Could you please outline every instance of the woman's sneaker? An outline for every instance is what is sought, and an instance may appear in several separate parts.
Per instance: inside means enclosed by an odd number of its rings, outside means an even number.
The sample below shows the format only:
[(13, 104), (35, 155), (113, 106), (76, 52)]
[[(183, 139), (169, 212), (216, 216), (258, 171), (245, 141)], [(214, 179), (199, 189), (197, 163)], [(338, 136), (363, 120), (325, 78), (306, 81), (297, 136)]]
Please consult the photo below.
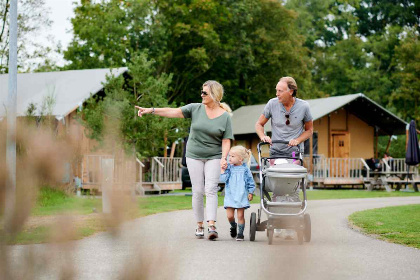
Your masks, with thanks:
[(230, 231), (230, 235), (233, 239), (234, 238), (237, 236), (237, 226), (235, 225), (236, 226), (231, 226)]
[(236, 238), (236, 241), (244, 241), (244, 235), (240, 233), (239, 233)]
[(199, 238), (204, 238), (204, 227), (200, 226), (202, 227), (198, 226), (200, 227), (197, 227), (195, 234), (196, 237)]
[(211, 240), (216, 240), (214, 239), (218, 238), (218, 234), (216, 230), (216, 227), (213, 225), (209, 225), (208, 230), (208, 239)]

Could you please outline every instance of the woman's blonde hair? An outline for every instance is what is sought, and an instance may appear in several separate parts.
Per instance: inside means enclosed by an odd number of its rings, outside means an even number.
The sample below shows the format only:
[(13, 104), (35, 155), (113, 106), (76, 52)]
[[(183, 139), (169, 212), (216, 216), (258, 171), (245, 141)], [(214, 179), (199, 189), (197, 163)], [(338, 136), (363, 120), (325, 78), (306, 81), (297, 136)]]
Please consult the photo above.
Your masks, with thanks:
[(238, 146), (234, 146), (229, 150), (234, 153), (240, 157), (242, 158), (242, 160), (246, 162), (248, 166), (250, 166), (251, 158), (251, 153), (252, 153), (250, 149), (246, 149), (246, 148), (240, 145), (236, 145)]
[(229, 113), (233, 112), (232, 111), (230, 107), (225, 103), (221, 103), (224, 93), (224, 89), (222, 85), (218, 82), (213, 80), (209, 80), (204, 83), (203, 86), (208, 86), (210, 90), (210, 96), (215, 102), (219, 104), (220, 107)]
[(293, 90), (293, 92), (292, 96), (295, 97), (297, 94), (298, 89), (296, 81), (291, 77), (283, 77), (278, 81), (283, 81), (287, 83), (288, 88), (291, 90)]

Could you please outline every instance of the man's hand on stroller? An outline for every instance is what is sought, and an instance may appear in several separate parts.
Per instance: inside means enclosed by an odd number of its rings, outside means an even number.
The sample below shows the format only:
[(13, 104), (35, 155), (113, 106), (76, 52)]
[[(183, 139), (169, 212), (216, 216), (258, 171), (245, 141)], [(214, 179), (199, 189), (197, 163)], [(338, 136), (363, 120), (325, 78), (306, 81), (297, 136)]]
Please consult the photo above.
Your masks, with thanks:
[(289, 146), (297, 146), (299, 143), (300, 142), (296, 139), (291, 139), (289, 142)]
[(264, 142), (272, 144), (272, 141), (270, 137), (266, 135), (261, 138), (261, 142)]

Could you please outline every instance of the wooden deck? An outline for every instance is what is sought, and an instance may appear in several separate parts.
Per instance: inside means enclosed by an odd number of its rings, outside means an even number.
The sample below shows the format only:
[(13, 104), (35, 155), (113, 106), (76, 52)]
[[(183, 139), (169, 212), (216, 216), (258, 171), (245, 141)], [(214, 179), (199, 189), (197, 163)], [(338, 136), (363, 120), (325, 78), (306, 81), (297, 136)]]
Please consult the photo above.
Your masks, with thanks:
[(407, 184), (406, 175), (408, 169), (409, 175), (408, 184), (412, 186), (417, 191), (420, 182), (419, 167), (408, 167), (405, 163), (405, 159), (394, 159), (391, 167), (385, 162), (381, 163), (379, 175), (370, 169), (363, 158), (328, 158), (320, 157), (314, 159), (311, 167), (308, 157), (303, 160), (308, 170), (312, 170), (310, 177), (310, 182), (317, 187), (328, 187), (333, 186), (335, 187), (360, 185), (367, 189), (381, 189), (392, 190), (395, 184), (397, 190), (403, 185)]
[(89, 190), (93, 190), (101, 192), (103, 182), (102, 177), (103, 177), (102, 160), (112, 159), (114, 161), (113, 168), (113, 188), (116, 189), (143, 195), (148, 194), (159, 194), (173, 190), (182, 189), (181, 172), (181, 158), (172, 158), (154, 157), (150, 159), (150, 163), (147, 168), (139, 159), (131, 158), (126, 158), (122, 156), (118, 157), (109, 155), (97, 154), (84, 155), (82, 163), (82, 178), (81, 189)]

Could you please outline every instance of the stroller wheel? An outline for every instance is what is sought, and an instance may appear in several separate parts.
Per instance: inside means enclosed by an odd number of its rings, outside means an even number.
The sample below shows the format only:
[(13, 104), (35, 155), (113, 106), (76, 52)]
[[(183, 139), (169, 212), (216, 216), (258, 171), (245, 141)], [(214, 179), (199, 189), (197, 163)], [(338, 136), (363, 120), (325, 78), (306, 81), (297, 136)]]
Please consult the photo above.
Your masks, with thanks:
[(307, 213), (305, 213), (304, 216), (304, 241), (306, 242), (310, 242), (311, 238), (311, 222), (310, 215)]
[(250, 241), (254, 241), (255, 240), (256, 230), (256, 213), (254, 212), (251, 213), (250, 226)]
[(273, 238), (274, 234), (274, 230), (272, 229), (268, 230), (267, 229), (268, 240), (268, 244), (271, 245), (272, 245)]
[(298, 244), (301, 245), (303, 244), (303, 237), (304, 239), (303, 234), (304, 236), (303, 230), (297, 230), (297, 232)]

